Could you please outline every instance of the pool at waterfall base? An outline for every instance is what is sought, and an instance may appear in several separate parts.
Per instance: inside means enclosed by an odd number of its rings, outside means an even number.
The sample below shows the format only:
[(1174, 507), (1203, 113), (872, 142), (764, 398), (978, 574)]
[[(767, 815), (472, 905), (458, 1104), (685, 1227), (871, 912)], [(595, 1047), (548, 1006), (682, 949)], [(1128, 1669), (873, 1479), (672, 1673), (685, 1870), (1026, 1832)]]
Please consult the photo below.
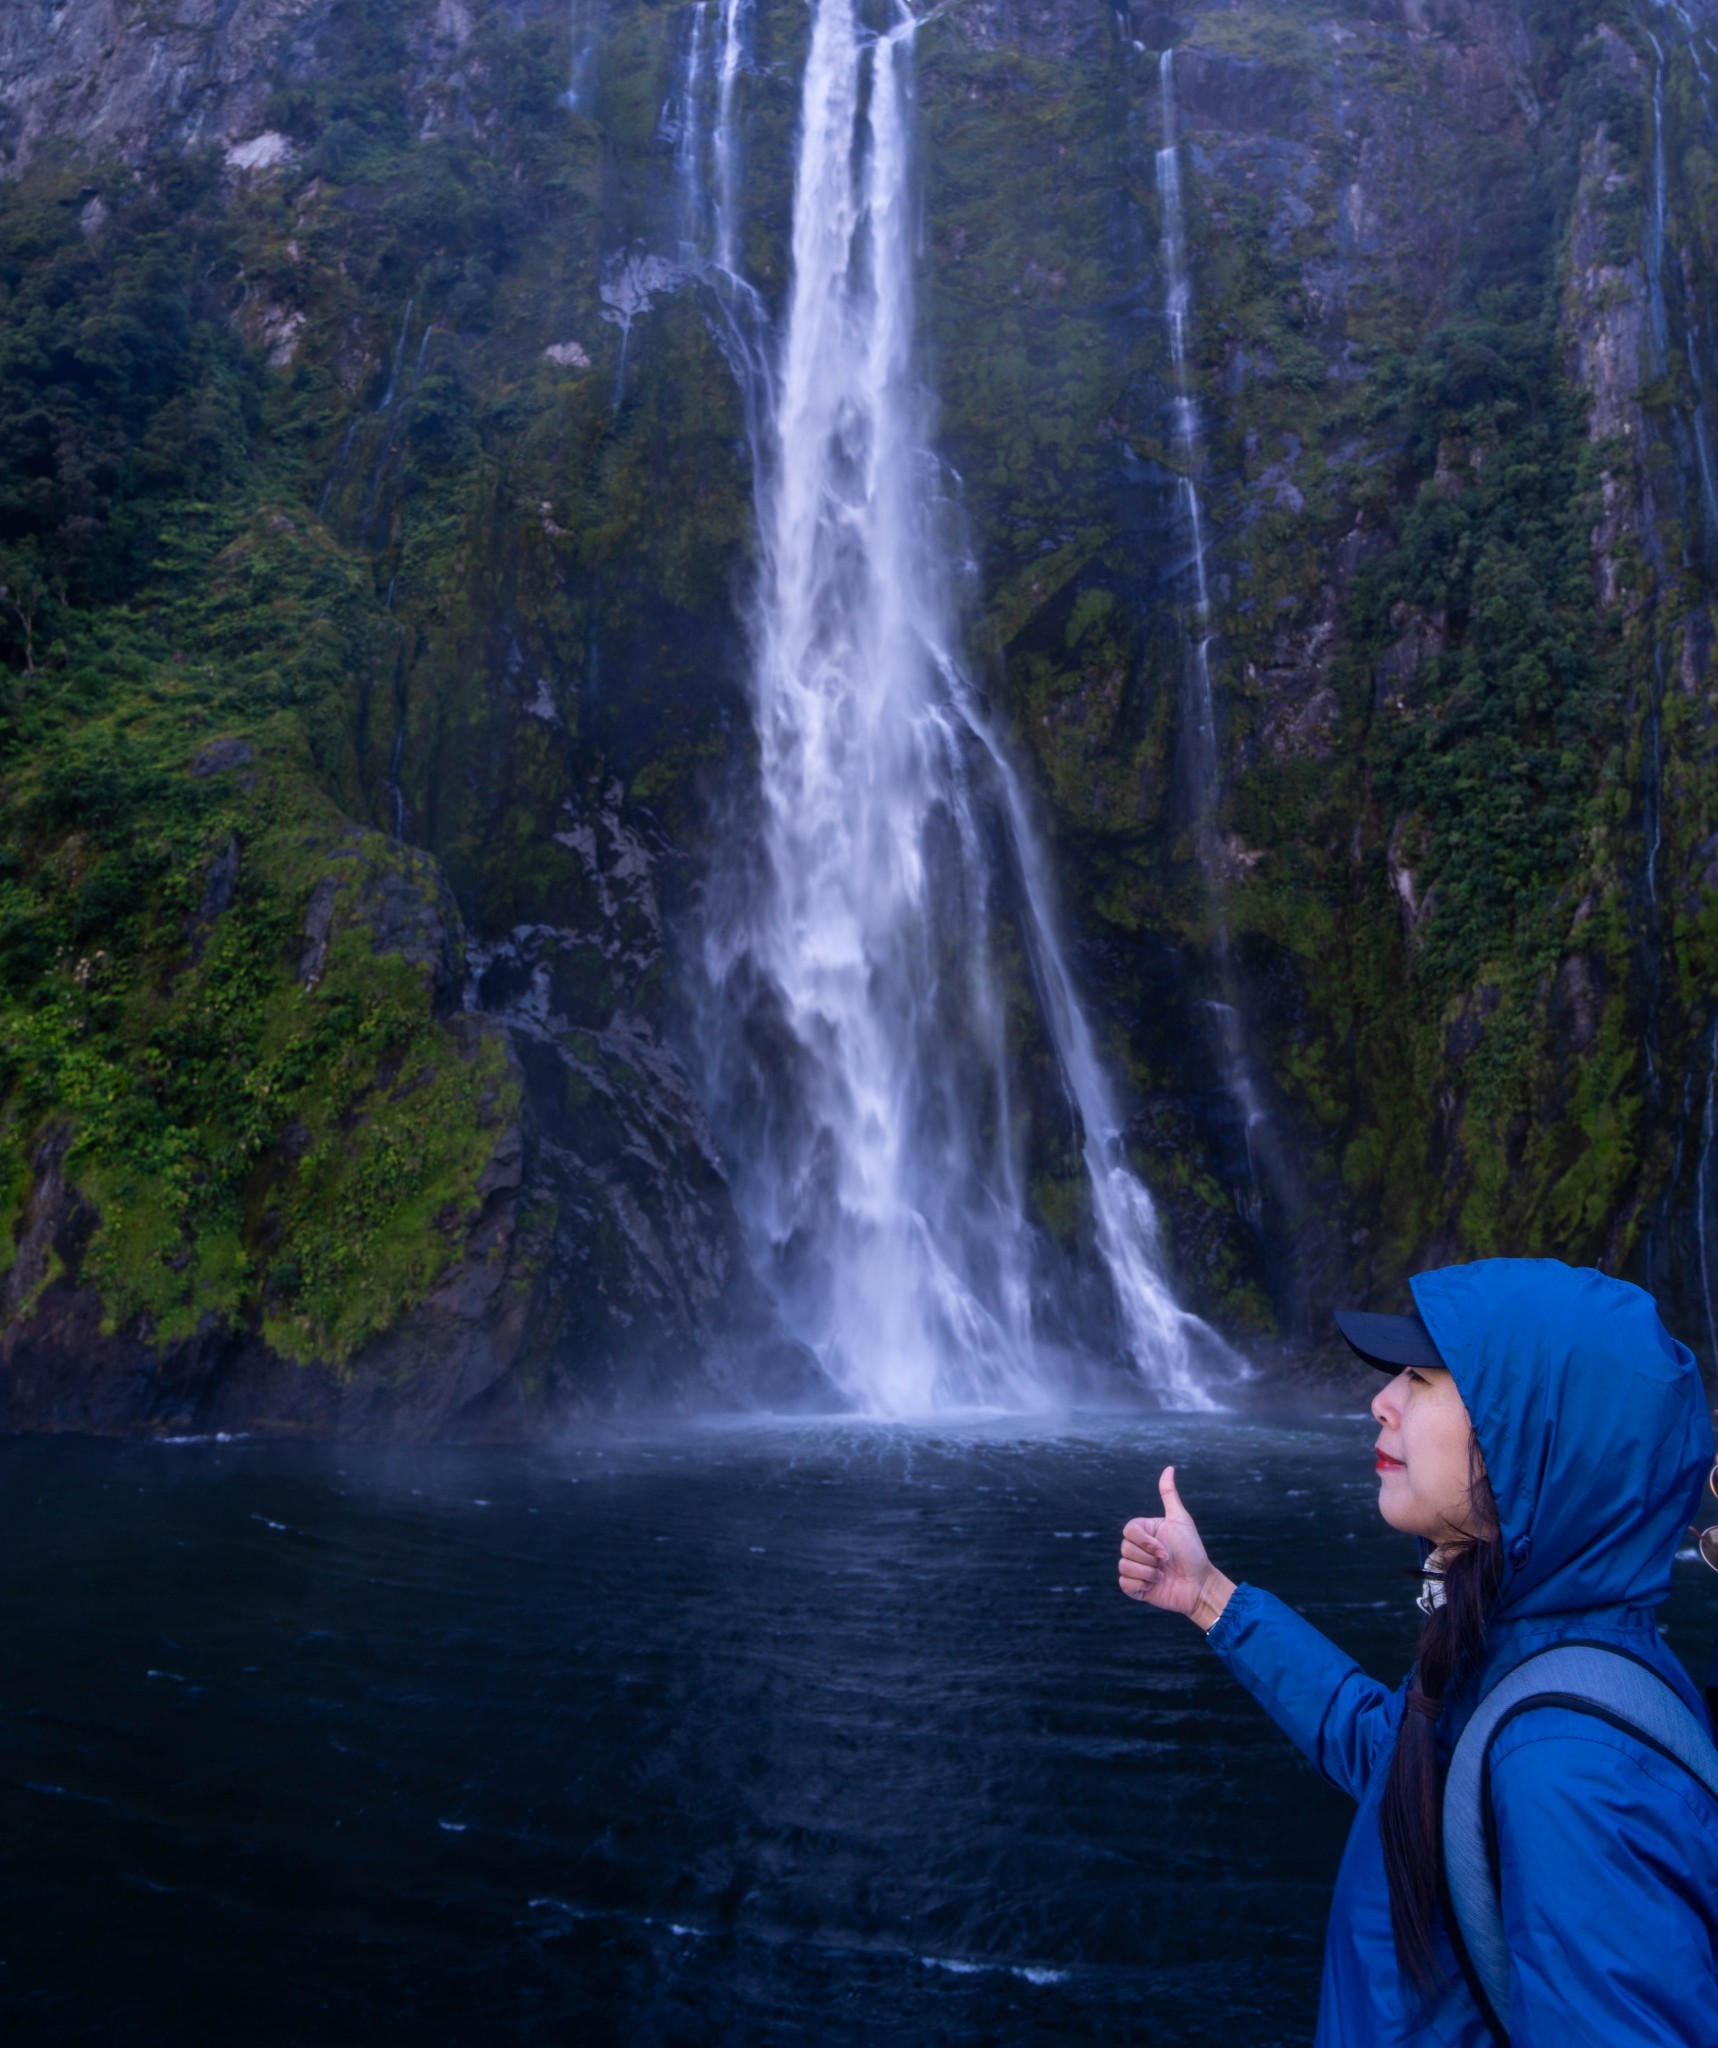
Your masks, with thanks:
[[(1167, 1461), (1219, 1562), (1284, 1594), (1380, 1674), (1403, 1668), (1414, 1637), (1412, 1547), (1377, 1521), (1369, 1423), (1357, 1389), (1348, 1412), (961, 1421), (724, 1423), (510, 1450), (10, 1439), (0, 1445), (0, 1525), (7, 1553), (0, 1843), (0, 2011), (9, 2041), (486, 2042), (1296, 2043), (1311, 2039), (1326, 1900), (1351, 1810), (1292, 1751), (1186, 1624), (1124, 1602), (1113, 1569), (1122, 1520), (1150, 1511)], [(1691, 1664), (1711, 1626), (1697, 1564), (1680, 1564), (1667, 1624)]]

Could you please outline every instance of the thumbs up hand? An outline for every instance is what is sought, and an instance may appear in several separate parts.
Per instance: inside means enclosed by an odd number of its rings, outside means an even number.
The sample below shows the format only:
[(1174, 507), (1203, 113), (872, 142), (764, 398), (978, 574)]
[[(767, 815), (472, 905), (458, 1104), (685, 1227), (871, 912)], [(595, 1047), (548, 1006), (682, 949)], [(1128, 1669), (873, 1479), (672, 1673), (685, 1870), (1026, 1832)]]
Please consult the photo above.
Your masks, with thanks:
[(1212, 1565), (1192, 1517), (1180, 1499), (1173, 1466), (1164, 1468), (1159, 1483), (1163, 1515), (1130, 1519), (1123, 1532), (1119, 1568), (1120, 1589), (1129, 1597), (1165, 1611), (1186, 1615), (1208, 1632), (1235, 1591), (1234, 1583)]

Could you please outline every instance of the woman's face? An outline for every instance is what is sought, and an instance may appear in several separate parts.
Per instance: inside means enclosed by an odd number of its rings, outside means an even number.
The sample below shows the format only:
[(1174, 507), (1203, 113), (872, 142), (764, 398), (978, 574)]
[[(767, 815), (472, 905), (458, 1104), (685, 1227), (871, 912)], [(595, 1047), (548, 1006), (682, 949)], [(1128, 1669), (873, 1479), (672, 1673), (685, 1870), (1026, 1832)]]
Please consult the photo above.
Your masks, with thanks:
[(1371, 1404), (1371, 1413), (1381, 1428), (1376, 1447), (1380, 1513), (1392, 1527), (1435, 1543), (1490, 1533), (1469, 1527), (1472, 1423), (1450, 1372), (1434, 1368), (1407, 1368), (1392, 1378)]

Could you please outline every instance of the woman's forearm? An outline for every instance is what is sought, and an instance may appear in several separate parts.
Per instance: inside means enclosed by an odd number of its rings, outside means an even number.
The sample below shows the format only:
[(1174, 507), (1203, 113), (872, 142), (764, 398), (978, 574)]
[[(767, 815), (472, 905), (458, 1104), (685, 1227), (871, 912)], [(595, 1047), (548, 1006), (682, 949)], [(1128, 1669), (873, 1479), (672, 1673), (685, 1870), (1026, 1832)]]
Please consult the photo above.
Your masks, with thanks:
[(1358, 1798), (1393, 1736), (1392, 1689), (1371, 1678), (1312, 1624), (1257, 1586), (1240, 1585), (1224, 1603), (1221, 1625), (1212, 1627), (1210, 1646), (1309, 1760), (1333, 1784)]
[(1189, 1618), (1207, 1635), (1222, 1614), (1236, 1590), (1235, 1582), (1213, 1567), (1208, 1573), (1201, 1587), (1199, 1596)]

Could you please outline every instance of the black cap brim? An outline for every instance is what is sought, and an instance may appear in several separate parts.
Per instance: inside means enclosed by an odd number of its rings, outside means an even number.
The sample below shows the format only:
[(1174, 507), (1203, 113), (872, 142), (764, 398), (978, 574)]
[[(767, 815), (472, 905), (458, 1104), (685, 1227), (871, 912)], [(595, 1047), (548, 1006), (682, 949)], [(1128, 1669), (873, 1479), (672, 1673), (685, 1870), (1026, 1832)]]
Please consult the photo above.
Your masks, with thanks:
[(1447, 1369), (1422, 1319), (1416, 1314), (1385, 1314), (1337, 1308), (1334, 1321), (1349, 1347), (1364, 1361), (1379, 1370), (1395, 1373), (1409, 1367)]

